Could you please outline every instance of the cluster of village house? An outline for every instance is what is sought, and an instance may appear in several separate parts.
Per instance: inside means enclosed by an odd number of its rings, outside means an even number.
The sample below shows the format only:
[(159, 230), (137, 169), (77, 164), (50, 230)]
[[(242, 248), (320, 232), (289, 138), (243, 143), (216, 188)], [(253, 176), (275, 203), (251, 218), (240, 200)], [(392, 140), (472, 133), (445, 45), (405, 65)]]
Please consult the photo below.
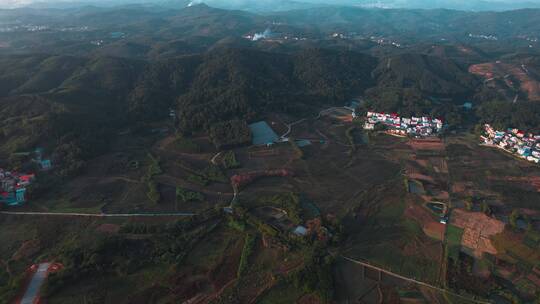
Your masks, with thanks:
[(15, 172), (6, 171), (0, 168), (0, 202), (9, 206), (20, 205), (26, 201), (26, 196), (27, 188), (33, 181), (36, 175), (32, 174), (22, 174)]
[[(25, 174), (13, 171), (10, 171), (0, 168), (0, 204), (4, 204), (10, 206), (15, 206), (23, 204), (27, 201), (27, 189), (35, 179), (35, 174)], [(33, 155), (32, 161), (38, 165), (40, 169), (45, 171), (51, 169), (51, 160), (42, 158), (42, 149), (37, 149), (36, 151), (27, 153), (18, 153), (24, 155)]]
[(527, 134), (523, 131), (516, 129), (509, 129), (506, 131), (501, 131), (495, 130), (490, 124), (485, 124), (484, 127), (485, 135), (481, 136), (484, 144), (501, 148), (508, 152), (535, 163), (540, 163), (540, 135)]
[(364, 125), (364, 129), (369, 130), (373, 130), (377, 124), (382, 124), (387, 127), (387, 132), (397, 135), (406, 136), (419, 136), (423, 137), (435, 135), (441, 132), (444, 125), (442, 120), (429, 117), (413, 117), (409, 118), (401, 117), (396, 114), (389, 114), (374, 112), (367, 112), (366, 118), (367, 119)]

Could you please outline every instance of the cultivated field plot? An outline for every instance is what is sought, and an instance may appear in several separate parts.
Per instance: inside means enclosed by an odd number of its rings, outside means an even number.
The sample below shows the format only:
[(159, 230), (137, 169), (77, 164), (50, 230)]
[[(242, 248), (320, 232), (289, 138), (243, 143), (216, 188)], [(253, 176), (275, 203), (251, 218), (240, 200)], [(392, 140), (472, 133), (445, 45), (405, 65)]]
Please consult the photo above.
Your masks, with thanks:
[[(308, 140), (310, 145), (296, 145), (286, 142), (257, 146), (240, 146), (218, 153), (208, 137), (198, 134), (190, 138), (167, 134), (155, 141), (138, 140), (125, 147), (145, 146), (144, 152), (136, 154), (119, 146), (115, 152), (92, 161), (83, 175), (70, 181), (40, 205), (36, 202), (31, 208), (99, 213), (160, 212), (194, 212), (200, 214), (231, 204), (234, 192), (238, 190), (236, 203), (250, 212), (253, 217), (284, 233), (289, 233), (298, 225), (307, 225), (306, 220), (320, 217), (324, 222), (342, 218), (344, 241), (340, 253), (351, 258), (363, 260), (402, 275), (439, 286), (445, 285), (447, 269), (446, 255), (458, 261), (461, 245), (480, 257), (484, 253), (499, 254), (504, 240), (493, 244), (490, 239), (503, 231), (504, 224), (481, 214), (454, 210), (449, 231), (441, 222), (445, 217), (446, 207), (457, 200), (483, 194), (500, 203), (506, 198), (517, 207), (525, 203), (511, 199), (511, 186), (528, 195), (537, 195), (538, 183), (536, 179), (519, 179), (520, 174), (530, 177), (539, 176), (532, 166), (501, 154), (497, 151), (479, 148), (471, 139), (458, 137), (448, 140), (414, 140), (364, 132), (355, 125), (325, 116), (317, 120), (307, 119), (291, 126), (290, 134), (293, 138)], [(126, 291), (142, 285), (141, 291), (128, 297), (132, 303), (144, 303), (164, 293), (163, 302), (172, 299), (197, 303), (217, 302), (232, 295), (246, 304), (257, 300), (262, 303), (317, 303), (315, 297), (283, 283), (276, 274), (284, 275), (302, 267), (304, 256), (293, 247), (281, 244), (271, 237), (258, 235), (249, 258), (250, 267), (239, 275), (242, 254), (251, 230), (248, 225), (226, 222), (222, 218), (205, 222), (198, 228), (186, 228), (174, 236), (175, 257), (163, 252), (174, 250), (161, 244), (173, 236), (149, 225), (135, 226), (127, 233), (125, 223), (105, 222), (77, 229), (90, 229), (92, 235), (108, 235), (142, 247), (141, 257), (157, 254), (164, 259), (182, 260), (182, 265), (171, 273), (160, 266), (141, 265), (123, 283)], [(335, 278), (343, 285), (337, 297), (354, 301), (360, 299), (366, 303), (405, 301), (420, 302), (440, 301), (439, 295), (401, 282), (381, 281), (368, 272), (360, 278), (353, 268), (339, 262)], [(121, 282), (115, 275), (110, 274), (94, 283), (84, 280), (75, 282), (54, 296), (60, 303), (74, 301), (109, 284)], [(279, 195), (294, 193), (299, 197), (301, 219), (285, 214), (267, 201)], [(282, 121), (293, 122), (298, 120), (276, 114), (269, 120), (271, 126), (287, 126)], [(159, 286), (149, 287), (140, 282), (144, 276), (155, 276)], [(240, 186), (232, 186), (239, 176), (254, 177)], [(152, 184), (157, 187), (159, 199), (153, 202), (149, 190)], [(119, 299), (126, 296), (121, 289), (117, 294), (104, 296)], [(23, 245), (11, 243), (10, 252)], [(145, 251), (152, 246), (165, 251)], [(21, 251), (32, 251), (31, 242)], [(437, 203), (445, 208), (434, 210)]]
[[(140, 180), (145, 160), (144, 152), (131, 152), (129, 149), (108, 154), (88, 162), (85, 171), (78, 177), (69, 179), (52, 191), (47, 192), (37, 200), (32, 201), (32, 208), (42, 210), (72, 212), (83, 212), (96, 213), (107, 210), (121, 210), (126, 211), (144, 207), (146, 201), (137, 194), (144, 193), (144, 187)], [(137, 162), (137, 167), (129, 165)]]
[(444, 240), (445, 231), (446, 229), (445, 225), (441, 224), (433, 214), (418, 202), (410, 201), (407, 205), (407, 207), (403, 215), (413, 220), (420, 224), (423, 230), (426, 235), (438, 240)]
[(353, 210), (353, 215), (345, 222), (351, 236), (345, 253), (352, 258), (364, 259), (398, 273), (436, 284), (440, 278), (440, 265), (442, 261), (442, 249), (441, 242), (428, 237), (424, 231), (422, 221), (430, 222), (434, 221), (429, 214), (422, 213), (425, 217), (411, 216), (411, 212), (407, 208), (415, 203), (405, 201), (407, 196), (401, 180), (398, 184), (389, 184), (384, 187), (375, 188), (358, 199), (359, 204), (357, 208)]
[(335, 267), (336, 293), (338, 303), (363, 303), (367, 304), (390, 303), (403, 303), (408, 300), (412, 303), (423, 303), (426, 299), (425, 297), (415, 285), (386, 275), (381, 275), (379, 281), (379, 274), (347, 260), (343, 259), (339, 259)]
[(236, 154), (238, 161), (242, 164), (241, 168), (232, 171), (236, 173), (255, 170), (266, 170), (280, 168), (289, 166), (294, 158), (294, 153), (288, 143), (279, 143), (281, 144), (276, 144), (270, 147), (252, 147), (240, 149), (235, 149)]
[(445, 149), (445, 145), (443, 141), (443, 140), (436, 138), (434, 139), (412, 139), (408, 141), (408, 145), (418, 153), (421, 153), (425, 151), (426, 153), (433, 152), (443, 152)]
[(321, 112), (321, 116), (324, 117), (328, 117), (328, 118), (344, 122), (350, 122), (352, 121), (351, 110), (343, 108), (332, 108), (325, 111)]
[(426, 207), (426, 203), (436, 201), (449, 202), (448, 181), (448, 165), (446, 161), (445, 143), (437, 139), (431, 140), (411, 140), (382, 135), (376, 135), (371, 138), (368, 146), (369, 150), (399, 165), (401, 172), (392, 179), (386, 179), (386, 183), (382, 182), (378, 186), (358, 195), (355, 206), (346, 222), (352, 236), (347, 253), (354, 257), (365, 259), (401, 274), (435, 284), (443, 283), (444, 277), (445, 260), (442, 240), (444, 241), (446, 226), (439, 221), (444, 214), (435, 212)]
[(301, 158), (291, 147), (290, 143), (282, 143), (267, 147), (250, 148), (237, 150), (237, 157), (242, 164), (242, 168), (233, 171), (237, 173), (286, 168), (294, 173), (294, 177), (282, 178), (275, 177), (259, 179), (241, 191), (240, 197), (246, 199), (268, 194), (284, 192), (293, 192), (300, 193), (319, 208), (323, 214), (343, 214), (355, 201), (360, 192), (366, 191), (376, 185), (396, 177), (399, 173), (399, 165), (392, 161), (386, 160), (364, 144), (360, 143), (354, 153), (350, 154), (350, 147), (346, 143), (346, 127), (327, 120), (307, 121), (294, 126), (292, 133), (296, 138), (306, 138), (317, 139), (315, 143), (301, 148), (302, 154)]
[(503, 222), (493, 219), (482, 213), (476, 212), (468, 212), (460, 209), (456, 209), (452, 211), (451, 219), (451, 223), (460, 228), (464, 229), (464, 231), (461, 244), (467, 248), (471, 249), (475, 256), (480, 257), (485, 253), (496, 255), (497, 251), (490, 239), (493, 236), (504, 231), (505, 224)]
[[(148, 137), (125, 136), (120, 138), (113, 146), (113, 152), (88, 161), (86, 168), (79, 176), (67, 180), (53, 191), (49, 191), (42, 196), (38, 200), (34, 200), (29, 208), (36, 210), (45, 210), (59, 212), (111, 213), (193, 211), (206, 209), (217, 202), (229, 200), (232, 195), (232, 191), (225, 177), (226, 184), (215, 183), (207, 189), (187, 179), (191, 174), (185, 167), (196, 170), (201, 170), (208, 167), (212, 152), (206, 153), (198, 149), (196, 153), (186, 153), (180, 151), (175, 141), (176, 137), (171, 136), (158, 140)], [(151, 161), (151, 157), (158, 159), (161, 172), (153, 177), (160, 195), (159, 203), (152, 202), (148, 197), (148, 184), (145, 180)], [(185, 187), (205, 194), (205, 201), (195, 204), (187, 202), (182, 206), (178, 205), (175, 195), (175, 187)]]
[[(60, 262), (64, 263), (63, 256), (73, 254), (81, 244), (86, 244), (81, 248), (93, 248), (105, 239), (119, 237), (124, 239), (123, 244), (134, 242), (143, 249), (149, 236), (124, 233), (119, 233), (119, 228), (127, 223), (136, 223), (144, 225), (166, 224), (171, 222), (168, 218), (153, 219), (137, 219), (123, 220), (101, 219), (80, 219), (56, 217), (7, 217), (1, 216), (0, 223), (3, 227), (0, 239), (3, 245), (0, 251), (0, 259), (10, 264), (10, 275), (4, 273), (5, 267), (0, 267), (0, 275), (4, 278), (11, 276), (19, 278), (23, 278), (29, 267), (36, 262)], [(49, 300), (53, 303), (82, 303), (86, 299), (100, 299), (104, 296), (117, 303), (129, 298), (135, 289), (146, 289), (144, 278), (149, 279), (151, 274), (156, 277), (165, 272), (163, 267), (156, 265), (147, 267), (146, 265), (131, 270), (129, 276), (116, 278), (107, 271), (102, 272), (100, 278), (87, 278), (83, 276), (67, 281), (66, 288)], [(121, 288), (115, 293), (108, 292), (108, 284), (121, 284), (117, 286), (136, 288), (130, 289)], [(13, 284), (14, 292), (24, 292), (24, 281), (20, 281), (21, 285)], [(109, 252), (111, 259), (117, 252)], [(127, 260), (130, 256), (124, 256), (123, 261)], [(101, 261), (106, 264), (106, 260)]]
[(483, 147), (477, 144), (477, 138), (459, 137), (450, 137), (448, 141), (447, 151), (448, 155), (448, 163), (450, 174), (450, 186), (456, 199), (464, 200), (473, 197), (488, 198), (496, 203), (500, 202), (508, 210), (515, 208), (528, 208), (538, 210), (540, 206), (536, 202), (540, 200), (540, 193), (533, 182), (540, 176), (540, 167), (534, 164), (513, 157), (499, 150)]

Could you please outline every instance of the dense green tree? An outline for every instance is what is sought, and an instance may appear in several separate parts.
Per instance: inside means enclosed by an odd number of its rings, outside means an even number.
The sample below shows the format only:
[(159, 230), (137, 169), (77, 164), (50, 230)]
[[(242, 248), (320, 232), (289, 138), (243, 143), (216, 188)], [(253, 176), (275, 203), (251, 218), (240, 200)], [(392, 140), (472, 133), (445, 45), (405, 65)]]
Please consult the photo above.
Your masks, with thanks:
[(229, 121), (221, 122), (212, 124), (209, 131), (210, 137), (215, 146), (219, 149), (241, 145), (249, 143), (251, 139), (251, 133), (246, 121), (242, 120), (231, 120)]

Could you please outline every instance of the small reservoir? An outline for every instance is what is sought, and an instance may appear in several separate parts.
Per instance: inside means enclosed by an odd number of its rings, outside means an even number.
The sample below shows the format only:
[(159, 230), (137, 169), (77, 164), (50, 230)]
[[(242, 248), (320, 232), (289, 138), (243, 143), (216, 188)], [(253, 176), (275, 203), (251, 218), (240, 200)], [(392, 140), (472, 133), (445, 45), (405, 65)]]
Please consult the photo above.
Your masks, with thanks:
[(278, 141), (279, 137), (274, 131), (268, 124), (268, 123), (264, 121), (259, 122), (255, 123), (249, 125), (249, 128), (252, 134), (252, 145), (263, 145), (270, 144), (274, 143)]

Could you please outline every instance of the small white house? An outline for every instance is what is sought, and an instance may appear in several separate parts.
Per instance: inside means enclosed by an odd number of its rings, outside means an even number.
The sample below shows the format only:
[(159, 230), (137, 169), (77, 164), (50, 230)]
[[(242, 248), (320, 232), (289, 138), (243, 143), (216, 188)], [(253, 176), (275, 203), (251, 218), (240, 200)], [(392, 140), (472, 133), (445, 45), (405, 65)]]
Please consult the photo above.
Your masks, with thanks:
[(297, 226), (294, 230), (293, 232), (294, 234), (299, 236), (303, 236), (307, 235), (308, 230), (307, 229), (306, 227), (302, 226)]
[(375, 124), (367, 122), (365, 123), (363, 128), (366, 130), (374, 130)]

